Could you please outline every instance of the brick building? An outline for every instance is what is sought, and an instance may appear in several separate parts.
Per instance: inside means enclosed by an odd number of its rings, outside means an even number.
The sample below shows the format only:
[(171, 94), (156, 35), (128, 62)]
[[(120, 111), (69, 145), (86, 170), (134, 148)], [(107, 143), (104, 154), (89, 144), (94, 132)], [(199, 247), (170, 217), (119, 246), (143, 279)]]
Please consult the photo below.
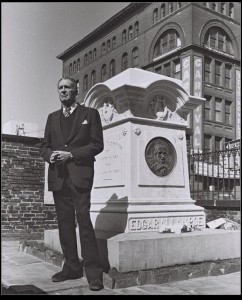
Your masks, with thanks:
[(189, 127), (187, 131), (187, 142), (193, 148), (198, 148), (204, 150), (221, 150), (228, 141), (240, 139), (240, 118), (241, 114), (240, 93), (240, 72), (241, 6), (240, 2), (162, 2), (146, 3), (139, 2), (130, 4), (105, 22), (88, 35), (56, 57), (63, 61), (63, 74), (70, 75), (79, 82), (79, 89), (78, 102), (82, 102), (88, 90), (95, 84), (106, 80), (128, 68), (135, 67), (169, 76), (182, 80), (185, 88), (190, 94), (206, 98), (205, 105), (190, 113), (189, 120)]

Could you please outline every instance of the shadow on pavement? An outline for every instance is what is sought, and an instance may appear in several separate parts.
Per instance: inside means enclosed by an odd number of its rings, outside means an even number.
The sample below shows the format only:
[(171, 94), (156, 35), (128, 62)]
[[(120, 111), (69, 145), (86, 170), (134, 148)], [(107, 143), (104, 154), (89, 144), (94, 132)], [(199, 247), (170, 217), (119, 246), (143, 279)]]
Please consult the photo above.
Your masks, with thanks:
[(24, 295), (35, 294), (47, 294), (46, 292), (37, 287), (33, 285), (13, 285), (7, 288), (3, 286), (2, 287), (2, 294), (7, 294), (11, 295), (20, 294)]

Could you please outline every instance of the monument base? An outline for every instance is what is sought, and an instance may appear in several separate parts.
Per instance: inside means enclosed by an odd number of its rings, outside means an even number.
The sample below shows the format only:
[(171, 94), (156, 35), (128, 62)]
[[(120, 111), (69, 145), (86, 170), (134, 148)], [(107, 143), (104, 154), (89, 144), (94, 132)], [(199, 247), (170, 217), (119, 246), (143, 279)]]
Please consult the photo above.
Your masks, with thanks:
[[(103, 239), (97, 231), (97, 237), (104, 268), (104, 283), (107, 288), (118, 288), (145, 284), (164, 283), (169, 281), (189, 279), (190, 278), (214, 275), (225, 274), (240, 270), (240, 231), (236, 230), (232, 231), (219, 229), (207, 229), (179, 234), (171, 233), (148, 232), (134, 233), (122, 233), (107, 239)], [(45, 233), (45, 245), (59, 251), (61, 246), (58, 246), (58, 230), (48, 230)], [(80, 247), (78, 244), (79, 254), (80, 255)]]

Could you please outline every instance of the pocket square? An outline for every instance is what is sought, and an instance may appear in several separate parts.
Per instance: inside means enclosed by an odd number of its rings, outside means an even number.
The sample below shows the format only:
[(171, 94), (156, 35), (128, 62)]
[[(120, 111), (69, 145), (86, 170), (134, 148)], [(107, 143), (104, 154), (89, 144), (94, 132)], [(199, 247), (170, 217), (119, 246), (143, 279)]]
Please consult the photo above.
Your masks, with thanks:
[(85, 119), (82, 124), (88, 124), (87, 120)]

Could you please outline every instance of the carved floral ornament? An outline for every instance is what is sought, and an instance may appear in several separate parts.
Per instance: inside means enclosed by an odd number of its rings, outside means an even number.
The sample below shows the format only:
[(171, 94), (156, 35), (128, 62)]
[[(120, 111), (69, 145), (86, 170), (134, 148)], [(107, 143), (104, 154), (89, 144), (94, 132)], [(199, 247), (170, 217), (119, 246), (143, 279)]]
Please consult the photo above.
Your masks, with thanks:
[(109, 124), (118, 113), (117, 114), (116, 106), (110, 96), (104, 100), (103, 105), (99, 110), (102, 123), (107, 124)]
[(148, 107), (148, 111), (151, 115), (155, 116), (157, 120), (161, 121), (165, 121), (170, 118), (171, 118), (173, 113), (170, 109), (167, 103), (167, 100), (163, 97), (165, 96), (156, 95), (149, 103)]

